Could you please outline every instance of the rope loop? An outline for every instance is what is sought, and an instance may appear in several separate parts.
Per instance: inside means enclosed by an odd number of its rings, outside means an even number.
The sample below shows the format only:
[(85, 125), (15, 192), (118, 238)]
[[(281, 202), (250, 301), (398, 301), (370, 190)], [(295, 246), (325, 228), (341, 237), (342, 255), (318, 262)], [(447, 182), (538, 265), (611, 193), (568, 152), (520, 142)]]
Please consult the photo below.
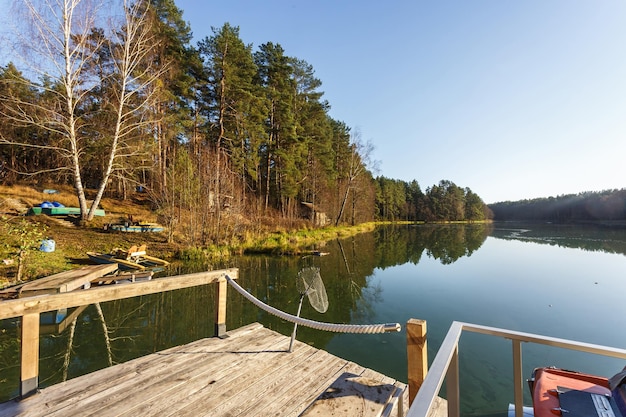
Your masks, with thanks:
[(390, 332), (398, 332), (402, 329), (399, 323), (376, 324), (362, 325), (340, 324), (328, 323), (311, 320), (295, 316), (270, 306), (259, 300), (253, 296), (227, 275), (225, 275), (227, 282), (236, 290), (255, 305), (263, 310), (284, 320), (296, 324), (319, 330), (342, 333), (372, 334)]

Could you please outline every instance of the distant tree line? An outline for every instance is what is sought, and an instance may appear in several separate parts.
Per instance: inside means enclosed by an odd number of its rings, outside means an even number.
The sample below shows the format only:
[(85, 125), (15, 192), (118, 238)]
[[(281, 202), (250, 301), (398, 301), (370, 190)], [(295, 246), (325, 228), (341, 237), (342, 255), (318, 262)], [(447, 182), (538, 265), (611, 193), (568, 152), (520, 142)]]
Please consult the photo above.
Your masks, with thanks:
[(395, 221), (400, 220), (433, 222), (440, 221), (477, 221), (488, 220), (492, 218), (492, 213), (479, 196), (468, 188), (462, 188), (450, 181), (444, 180), (422, 191), (417, 181), (408, 182), (386, 178), (379, 175), (376, 179), (376, 200), (377, 218), (382, 220)]
[(102, 196), (126, 197), (137, 189), (147, 191), (163, 221), (172, 229), (179, 226), (191, 243), (205, 243), (236, 232), (245, 217), (254, 225), (267, 218), (289, 221), (303, 217), (302, 201), (326, 215), (329, 223), (358, 223), (375, 219), (473, 220), (486, 215), (486, 208), (478, 196), (445, 180), (422, 194), (416, 181), (402, 186), (399, 194), (381, 180), (373, 179), (373, 147), (343, 122), (329, 117), (330, 104), (324, 98), (311, 64), (287, 55), (279, 44), (268, 42), (255, 49), (240, 38), (238, 28), (226, 23), (193, 46), (191, 30), (173, 0), (117, 0), (113, 2), (93, 1), (20, 0), (13, 3), (22, 29), (12, 39), (20, 44), (20, 65), (11, 61), (0, 67), (0, 175), (5, 183), (34, 177), (52, 183), (71, 184), (76, 191), (84, 220), (91, 220)]
[(547, 221), (559, 223), (604, 220), (609, 221), (626, 220), (626, 189), (610, 190), (598, 192), (586, 192), (555, 197), (531, 199), (512, 202), (508, 201), (489, 205), (494, 214), (494, 220), (499, 221)]

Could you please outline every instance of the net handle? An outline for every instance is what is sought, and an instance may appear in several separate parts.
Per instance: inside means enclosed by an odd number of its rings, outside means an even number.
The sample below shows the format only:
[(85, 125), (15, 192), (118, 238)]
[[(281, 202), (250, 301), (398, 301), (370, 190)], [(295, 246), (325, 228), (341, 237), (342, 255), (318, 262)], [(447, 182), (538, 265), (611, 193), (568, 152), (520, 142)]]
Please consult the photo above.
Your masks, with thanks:
[(270, 306), (259, 300), (240, 286), (238, 283), (227, 275), (224, 277), (230, 285), (242, 295), (256, 306), (269, 313), (289, 322), (314, 329), (332, 332), (343, 333), (372, 334), (391, 332), (398, 332), (402, 329), (400, 323), (374, 324), (364, 325), (342, 324), (328, 323), (311, 320), (295, 316)]

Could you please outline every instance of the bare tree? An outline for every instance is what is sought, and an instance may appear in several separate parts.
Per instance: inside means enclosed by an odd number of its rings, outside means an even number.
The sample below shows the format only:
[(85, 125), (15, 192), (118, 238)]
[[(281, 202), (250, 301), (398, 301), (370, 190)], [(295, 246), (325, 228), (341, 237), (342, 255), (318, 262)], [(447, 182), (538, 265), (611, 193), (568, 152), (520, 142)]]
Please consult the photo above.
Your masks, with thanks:
[(113, 32), (113, 38), (109, 42), (109, 47), (113, 54), (116, 71), (113, 75), (118, 80), (114, 87), (112, 105), (115, 110), (115, 124), (107, 162), (98, 191), (88, 215), (87, 220), (92, 219), (99, 204), (114, 168), (115, 159), (122, 156), (128, 156), (118, 152), (122, 144), (127, 144), (126, 140), (138, 136), (142, 129), (150, 124), (150, 120), (145, 117), (149, 113), (136, 110), (150, 107), (154, 91), (153, 85), (163, 70), (155, 72), (146, 58), (150, 55), (154, 46), (152, 32), (146, 23), (149, 3), (138, 1), (129, 6), (127, 0), (123, 0), (125, 22), (122, 30)]
[(357, 129), (351, 136), (349, 145), (350, 151), (347, 163), (347, 170), (345, 173), (346, 182), (345, 191), (337, 218), (334, 225), (340, 224), (350, 192), (356, 185), (356, 180), (369, 169), (373, 170), (377, 170), (377, 161), (372, 160), (372, 156), (374, 147), (371, 141), (363, 142), (360, 132)]
[[(71, 171), (83, 221), (92, 219), (115, 167), (115, 159), (127, 155), (119, 154), (124, 142), (130, 139), (147, 124), (140, 111), (150, 101), (150, 87), (157, 75), (151, 73), (146, 58), (152, 46), (146, 20), (148, 2), (138, 1), (131, 5), (128, 0), (121, 0), (120, 9), (123, 19), (116, 19), (111, 9), (103, 9), (104, 0), (17, 0), (13, 5), (24, 19), (13, 37), (20, 43), (19, 55), (29, 72), (48, 82), (38, 82), (20, 77), (29, 87), (53, 98), (47, 101), (27, 102), (11, 94), (0, 97), (4, 117), (17, 125), (34, 126), (60, 139), (54, 143), (38, 144), (14, 141), (5, 137), (0, 137), (0, 144), (42, 147), (56, 151), (66, 163), (55, 169)], [(88, 100), (93, 97), (95, 88), (103, 88), (102, 79), (98, 79), (90, 69), (105, 47), (111, 52), (114, 68), (105, 85), (111, 89), (110, 110), (114, 112), (112, 133), (109, 141), (106, 161), (95, 199), (89, 210), (82, 176), (83, 160), (87, 140), (86, 133), (94, 130), (94, 126), (89, 126)], [(97, 25), (109, 21), (106, 36), (94, 37), (93, 32)], [(111, 126), (101, 126), (102, 131), (111, 131)]]

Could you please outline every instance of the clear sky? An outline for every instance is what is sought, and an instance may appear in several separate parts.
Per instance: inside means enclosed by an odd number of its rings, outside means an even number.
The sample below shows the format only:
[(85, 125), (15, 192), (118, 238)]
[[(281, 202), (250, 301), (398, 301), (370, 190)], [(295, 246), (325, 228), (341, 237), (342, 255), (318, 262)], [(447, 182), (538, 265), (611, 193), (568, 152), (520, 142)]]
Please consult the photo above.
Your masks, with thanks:
[(369, 0), (236, 0), (218, 1), (176, 0), (197, 41), (212, 34), (211, 27), (219, 27), (226, 22), (239, 27), (242, 40), (256, 48), (267, 41), (281, 44), (287, 54), (311, 63), (331, 106), (330, 116), (360, 131), (362, 139), (375, 144), (374, 158), (380, 162), (379, 175), (409, 181), (416, 178), (423, 190), (443, 179), (471, 189), (489, 203), (626, 187), (626, 3), (622, 0), (533, 0), (513, 1), (491, 0), (407, 0), (386, 2)]
[(387, 2), (368, 0), (225, 0), (221, 1), (175, 0), (194, 32), (194, 42), (212, 35), (211, 27), (220, 27), (226, 22), (239, 27), (242, 40), (256, 49), (265, 42), (279, 43), (288, 55), (311, 63), (331, 106), (330, 116), (359, 131), (362, 139), (374, 143), (374, 159), (380, 162), (378, 175), (409, 181), (416, 179), (423, 190), (444, 179), (471, 189), (489, 203), (626, 187), (626, 0), (394, 0)]

